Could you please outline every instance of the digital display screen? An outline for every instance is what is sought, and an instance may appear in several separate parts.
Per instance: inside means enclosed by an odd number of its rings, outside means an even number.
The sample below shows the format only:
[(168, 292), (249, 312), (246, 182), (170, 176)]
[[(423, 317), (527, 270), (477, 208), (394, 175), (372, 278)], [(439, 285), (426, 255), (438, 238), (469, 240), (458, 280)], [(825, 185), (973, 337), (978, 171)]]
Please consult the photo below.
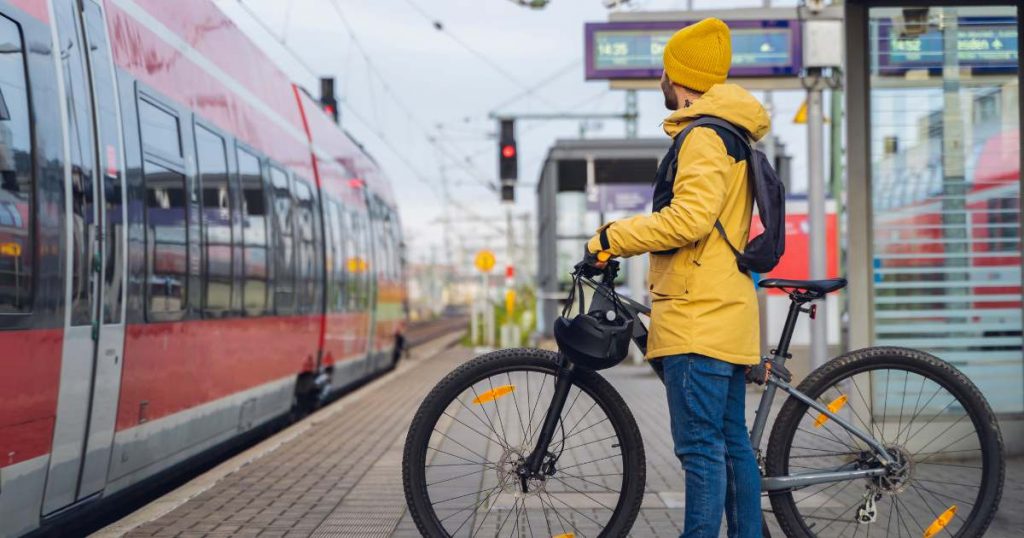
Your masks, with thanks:
[[(1016, 72), (1018, 68), (1018, 32), (1016, 20), (1009, 18), (962, 17), (957, 22), (956, 36), (957, 62), (960, 68), (970, 68), (981, 75), (987, 72)], [(901, 75), (909, 70), (920, 69), (939, 71), (946, 65), (945, 56), (946, 47), (954, 44), (946, 42), (946, 32), (933, 26), (923, 33), (916, 35), (906, 35), (890, 20), (882, 20), (879, 27), (878, 73), (885, 75)]]
[[(610, 22), (606, 23), (588, 23), (585, 28), (587, 59), (587, 79), (644, 79), (659, 78), (661, 74), (664, 48), (673, 33), (692, 22)], [(776, 20), (772, 21), (726, 21), (731, 30), (733, 58), (729, 77), (760, 77), (793, 76), (799, 73), (801, 65), (800, 35), (797, 21)]]

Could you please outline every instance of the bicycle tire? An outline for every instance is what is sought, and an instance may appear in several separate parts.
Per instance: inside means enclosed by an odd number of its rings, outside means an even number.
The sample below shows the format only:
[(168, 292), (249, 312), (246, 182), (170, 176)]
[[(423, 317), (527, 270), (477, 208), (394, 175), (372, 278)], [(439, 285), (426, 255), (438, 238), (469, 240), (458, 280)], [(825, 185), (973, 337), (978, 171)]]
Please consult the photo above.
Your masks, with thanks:
[[(904, 370), (929, 380), (948, 391), (962, 405), (976, 432), (982, 455), (979, 459), (981, 466), (979, 490), (970, 513), (957, 530), (955, 537), (982, 536), (992, 521), (997, 511), (1002, 492), (1005, 470), (1003, 441), (993, 411), (977, 387), (954, 366), (936, 357), (921, 351), (896, 347), (875, 347), (854, 351), (833, 359), (814, 371), (797, 388), (808, 396), (817, 399), (828, 389), (853, 376), (885, 369)], [(767, 476), (784, 476), (789, 474), (790, 453), (794, 437), (809, 406), (790, 396), (779, 412), (769, 439), (765, 464)], [(797, 508), (792, 491), (769, 493), (771, 505), (781, 529), (789, 537), (816, 536)], [(899, 427), (895, 439), (900, 440)], [(886, 384), (888, 389), (889, 377), (887, 373)]]
[[(426, 475), (428, 444), (445, 409), (464, 391), (480, 380), (501, 373), (529, 371), (555, 375), (558, 367), (556, 353), (537, 349), (520, 348), (495, 351), (468, 361), (450, 373), (435, 386), (421, 404), (411, 423), (404, 448), (402, 469), (404, 490), (408, 507), (416, 525), (422, 535), (432, 537), (449, 536), (449, 532), (440, 521), (429, 498)], [(597, 536), (606, 537), (626, 536), (638, 516), (645, 486), (646, 472), (645, 454), (641, 434), (634, 418), (620, 395), (602, 376), (591, 370), (577, 367), (573, 384), (595, 401), (606, 415), (619, 440), (623, 463), (622, 486), (614, 512), (605, 527)]]

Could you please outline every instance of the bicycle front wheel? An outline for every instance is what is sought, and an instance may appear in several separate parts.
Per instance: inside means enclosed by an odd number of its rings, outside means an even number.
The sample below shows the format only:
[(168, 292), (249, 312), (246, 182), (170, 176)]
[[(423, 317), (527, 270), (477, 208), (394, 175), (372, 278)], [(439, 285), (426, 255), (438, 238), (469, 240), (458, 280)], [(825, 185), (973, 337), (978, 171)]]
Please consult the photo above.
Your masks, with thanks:
[[(819, 484), (789, 491), (768, 492), (778, 521), (787, 536), (939, 536), (974, 537), (983, 535), (998, 507), (1004, 479), (1003, 445), (994, 414), (977, 387), (952, 365), (924, 352), (904, 348), (886, 347), (862, 349), (834, 359), (810, 374), (799, 386), (800, 391), (821, 403), (845, 421), (878, 441), (896, 462), (879, 476)], [(778, 416), (768, 444), (766, 467), (768, 476), (778, 476), (884, 468), (874, 450), (839, 424), (794, 398), (788, 398)]]
[(518, 472), (533, 449), (553, 395), (558, 368), (556, 353), (533, 349), (511, 349), (487, 354), (465, 363), (442, 380), (424, 400), (412, 421), (404, 449), (403, 480), (408, 507), (421, 533), (426, 536), (625, 536), (638, 515), (645, 484), (645, 455), (639, 428), (621, 397), (604, 378), (592, 371), (578, 368), (549, 448), (544, 477), (523, 480)]

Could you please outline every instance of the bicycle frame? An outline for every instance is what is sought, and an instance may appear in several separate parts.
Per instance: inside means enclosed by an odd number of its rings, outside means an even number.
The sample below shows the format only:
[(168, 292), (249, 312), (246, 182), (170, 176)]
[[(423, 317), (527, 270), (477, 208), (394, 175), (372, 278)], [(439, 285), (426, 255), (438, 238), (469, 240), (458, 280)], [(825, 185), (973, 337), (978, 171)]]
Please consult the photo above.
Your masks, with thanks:
[[(760, 446), (770, 410), (778, 388), (819, 412), (862, 441), (870, 448), (883, 466), (869, 469), (841, 467), (829, 472), (798, 473), (785, 476), (762, 477), (762, 492), (776, 492), (797, 489), (817, 484), (852, 480), (885, 475), (889, 466), (894, 464), (894, 460), (885, 447), (869, 434), (864, 432), (823, 405), (787, 383), (772, 372), (760, 400), (750, 432), (751, 443), (754, 448)], [(565, 360), (557, 380), (555, 393), (536, 447), (528, 459), (530, 472), (539, 472), (558, 421), (571, 385), (573, 365)], [(790, 343), (800, 312), (809, 312), (803, 302), (793, 297), (777, 348), (772, 351), (772, 360), (783, 367), (789, 357)], [(625, 308), (634, 321), (634, 341), (641, 351), (646, 354), (648, 330), (640, 318), (641, 314), (650, 316), (651, 308), (626, 296), (617, 296), (618, 300)], [(614, 292), (612, 286), (584, 277), (584, 282), (596, 292), (591, 304), (600, 305), (602, 299), (611, 303)], [(647, 361), (658, 376), (664, 381), (662, 367), (659, 361)]]

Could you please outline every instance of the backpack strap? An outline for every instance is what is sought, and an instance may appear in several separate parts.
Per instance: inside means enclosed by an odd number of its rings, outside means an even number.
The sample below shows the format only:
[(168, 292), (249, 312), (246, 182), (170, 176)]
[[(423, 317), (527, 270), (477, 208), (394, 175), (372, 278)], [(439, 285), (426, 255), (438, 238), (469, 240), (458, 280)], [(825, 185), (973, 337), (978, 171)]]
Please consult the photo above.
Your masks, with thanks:
[[(753, 149), (750, 142), (750, 137), (730, 122), (714, 116), (700, 116), (689, 124), (675, 138), (673, 142), (674, 154), (672, 166), (673, 171), (677, 169), (678, 161), (678, 153), (681, 148), (682, 141), (685, 137), (693, 128), (710, 125), (720, 127), (731, 133), (739, 139), (746, 145), (749, 154), (753, 156)], [(739, 257), (742, 253), (733, 246), (726, 233), (724, 227), (716, 217), (715, 227), (735, 256)], [(754, 167), (748, 160), (748, 177)], [(758, 173), (755, 169), (753, 173)]]

